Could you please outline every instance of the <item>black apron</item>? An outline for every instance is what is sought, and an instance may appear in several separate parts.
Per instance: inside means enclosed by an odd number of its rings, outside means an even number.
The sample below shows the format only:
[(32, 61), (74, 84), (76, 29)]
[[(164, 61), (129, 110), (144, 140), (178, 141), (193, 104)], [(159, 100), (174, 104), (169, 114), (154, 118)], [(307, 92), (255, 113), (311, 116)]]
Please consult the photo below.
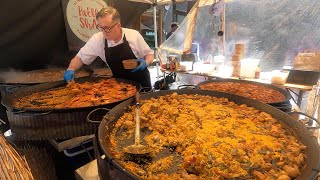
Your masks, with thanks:
[(120, 44), (116, 46), (108, 48), (108, 44), (106, 38), (105, 41), (105, 54), (106, 60), (113, 74), (113, 77), (118, 78), (126, 79), (134, 81), (140, 83), (142, 87), (146, 87), (151, 88), (151, 85), (150, 74), (147, 67), (144, 70), (136, 72), (130, 72), (133, 70), (128, 70), (123, 67), (122, 61), (128, 59), (136, 59), (136, 57), (132, 51), (131, 47), (130, 47), (128, 42), (126, 39), (125, 34), (123, 38), (123, 43)]

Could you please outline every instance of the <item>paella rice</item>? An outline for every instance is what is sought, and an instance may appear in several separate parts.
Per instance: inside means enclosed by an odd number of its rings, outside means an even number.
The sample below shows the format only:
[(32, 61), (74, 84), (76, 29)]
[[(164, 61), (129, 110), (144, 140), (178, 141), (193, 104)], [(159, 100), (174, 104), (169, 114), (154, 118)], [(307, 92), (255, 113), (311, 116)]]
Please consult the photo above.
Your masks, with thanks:
[(200, 89), (209, 90), (211, 90), (223, 92), (234, 94), (246, 97), (260, 101), (266, 103), (270, 103), (281, 102), (285, 100), (285, 96), (280, 92), (271, 88), (256, 84), (245, 83), (229, 82), (211, 82), (204, 84), (200, 85)]
[(130, 84), (121, 82), (117, 82), (114, 78), (108, 79), (103, 79), (96, 82), (89, 82), (79, 83), (71, 82), (66, 86), (33, 93), (27, 96), (21, 98), (14, 102), (14, 108), (34, 108), (38, 109), (49, 108), (72, 108), (94, 106), (106, 104), (118, 101), (123, 100), (132, 96), (136, 93), (136, 87)]
[[(298, 177), (306, 159), (306, 146), (299, 142), (286, 127), (269, 114), (245, 105), (238, 105), (225, 98), (218, 98), (209, 96), (191, 95), (173, 93), (169, 95), (142, 101), (140, 109), (141, 127), (149, 132), (143, 136), (143, 143), (153, 148), (153, 160), (142, 164), (129, 161), (124, 158), (123, 143), (128, 139), (134, 139), (135, 115), (135, 106), (130, 107), (117, 121), (110, 137), (112, 154), (130, 171), (143, 179), (230, 179), (234, 178), (245, 179), (293, 179)], [(170, 154), (165, 157), (157, 158), (159, 154), (166, 149), (170, 149)], [(175, 171), (169, 170), (176, 167)]]

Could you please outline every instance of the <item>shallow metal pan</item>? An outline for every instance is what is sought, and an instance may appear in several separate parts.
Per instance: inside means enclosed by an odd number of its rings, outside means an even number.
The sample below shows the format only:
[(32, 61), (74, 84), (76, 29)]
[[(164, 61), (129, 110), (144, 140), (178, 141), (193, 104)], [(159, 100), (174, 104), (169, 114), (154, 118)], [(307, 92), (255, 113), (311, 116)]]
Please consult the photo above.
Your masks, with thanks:
[(204, 81), (198, 84), (197, 83), (197, 88), (200, 89), (201, 89), (201, 85), (213, 83), (218, 82), (230, 82), (239, 83), (250, 84), (254, 84), (259, 86), (263, 86), (277, 91), (284, 95), (285, 99), (283, 101), (279, 101), (267, 103), (267, 104), (274, 105), (286, 103), (292, 98), (291, 94), (286, 90), (271, 84), (268, 84), (256, 82), (244, 80), (232, 79), (220, 79), (219, 77), (219, 79)]
[[(179, 94), (193, 94), (208, 95), (218, 97), (224, 97), (237, 104), (246, 104), (257, 109), (267, 113), (271, 115), (276, 119), (285, 125), (285, 127), (289, 129), (297, 139), (299, 139), (303, 144), (307, 146), (306, 154), (307, 154), (306, 164), (301, 171), (301, 175), (297, 179), (305, 180), (306, 179), (314, 179), (318, 175), (320, 167), (320, 149), (316, 139), (314, 139), (308, 130), (301, 124), (287, 114), (267, 104), (262, 103), (258, 101), (243, 97), (227, 93), (204, 90), (181, 89), (181, 90), (162, 91), (141, 95), (140, 99), (142, 100), (154, 98), (165, 95), (170, 94), (175, 92)], [(103, 153), (107, 156), (105, 159), (98, 158), (99, 169), (107, 168), (105, 176), (112, 178), (120, 177), (123, 179), (140, 179), (130, 172), (125, 169), (117, 160), (115, 160), (111, 154), (109, 137), (117, 121), (125, 111), (126, 107), (134, 104), (134, 98), (132, 98), (123, 102), (116, 106), (104, 116), (99, 127), (98, 136), (98, 143), (99, 143)]]
[[(63, 73), (57, 78), (48, 79), (44, 80), (45, 79), (41, 77), (41, 79), (37, 80), (34, 76), (38, 75), (40, 76), (45, 74), (46, 73), (60, 73), (65, 71), (65, 68), (50, 68), (46, 69), (41, 69), (29, 71), (22, 72), (18, 71), (12, 71), (0, 72), (0, 85), (33, 85), (43, 83), (59, 81), (63, 80)], [(92, 75), (93, 71), (87, 68), (82, 68), (78, 70), (77, 69), (76, 73), (83, 73), (79, 76), (76, 77), (78, 78), (87, 77)]]
[[(19, 109), (14, 107), (14, 102), (18, 99), (26, 96), (32, 93), (51, 89), (67, 85), (65, 81), (46, 83), (21, 88), (14, 92), (3, 97), (2, 103), (7, 109), (8, 121), (14, 137), (18, 139), (36, 140), (53, 139), (60, 139), (71, 138), (86, 135), (94, 134), (97, 128), (96, 124), (89, 123), (86, 118), (89, 112), (99, 107), (104, 107), (111, 108), (128, 98), (114, 102), (97, 106), (92, 106), (76, 108), (63, 108), (41, 109), (25, 108)], [(92, 82), (108, 78), (98, 77), (89, 77), (85, 78), (80, 78), (75, 80), (80, 83), (88, 81)], [(140, 91), (141, 87), (138, 83), (132, 81), (121, 79), (115, 79), (119, 82), (129, 83), (133, 85)], [(100, 120), (105, 113), (105, 111), (96, 113), (92, 118), (95, 120)]]

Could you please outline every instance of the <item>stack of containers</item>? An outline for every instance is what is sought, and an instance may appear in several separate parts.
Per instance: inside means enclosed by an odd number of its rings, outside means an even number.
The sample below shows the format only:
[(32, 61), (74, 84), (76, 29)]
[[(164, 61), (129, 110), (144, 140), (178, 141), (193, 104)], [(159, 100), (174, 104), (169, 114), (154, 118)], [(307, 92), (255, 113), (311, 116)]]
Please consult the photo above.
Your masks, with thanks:
[(244, 51), (244, 44), (237, 43), (236, 45), (235, 43), (235, 47), (233, 55), (231, 57), (231, 61), (232, 65), (234, 68), (233, 67), (233, 72), (232, 76), (236, 77), (240, 77), (241, 61), (242, 57), (243, 59)]

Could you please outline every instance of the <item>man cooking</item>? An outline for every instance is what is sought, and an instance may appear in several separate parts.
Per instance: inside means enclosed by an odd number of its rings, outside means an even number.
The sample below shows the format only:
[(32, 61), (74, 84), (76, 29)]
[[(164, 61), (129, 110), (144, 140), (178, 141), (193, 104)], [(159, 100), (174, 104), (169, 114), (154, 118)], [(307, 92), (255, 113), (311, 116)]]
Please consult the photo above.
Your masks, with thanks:
[[(102, 9), (97, 13), (96, 18), (98, 22), (97, 29), (101, 31), (95, 34), (94, 34), (71, 61), (64, 75), (64, 79), (68, 82), (72, 81), (75, 77), (75, 71), (81, 67), (83, 64), (90, 65), (95, 59), (98, 56), (109, 65), (114, 77), (132, 80), (140, 83), (142, 87), (151, 87), (150, 75), (147, 66), (154, 60), (154, 52), (147, 44), (141, 35), (138, 31), (121, 27), (120, 16), (117, 10), (111, 7), (107, 7)], [(137, 59), (139, 65), (133, 70), (124, 69), (122, 61), (128, 59)]]

